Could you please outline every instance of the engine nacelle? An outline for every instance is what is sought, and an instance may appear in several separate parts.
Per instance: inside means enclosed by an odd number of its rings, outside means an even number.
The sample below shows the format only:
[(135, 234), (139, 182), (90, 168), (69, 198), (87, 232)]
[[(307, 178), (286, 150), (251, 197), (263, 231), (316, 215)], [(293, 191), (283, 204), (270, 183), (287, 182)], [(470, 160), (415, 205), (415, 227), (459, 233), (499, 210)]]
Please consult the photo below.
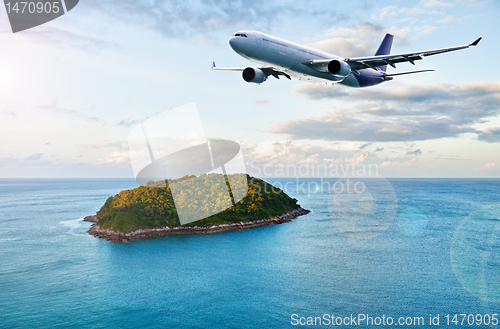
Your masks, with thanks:
[(335, 76), (344, 78), (348, 76), (351, 72), (351, 68), (349, 64), (343, 61), (339, 60), (332, 60), (328, 65), (328, 69), (329, 73)]
[(265, 73), (261, 70), (257, 68), (248, 67), (243, 70), (242, 75), (243, 78), (246, 82), (251, 83), (255, 83), (259, 84), (267, 80)]

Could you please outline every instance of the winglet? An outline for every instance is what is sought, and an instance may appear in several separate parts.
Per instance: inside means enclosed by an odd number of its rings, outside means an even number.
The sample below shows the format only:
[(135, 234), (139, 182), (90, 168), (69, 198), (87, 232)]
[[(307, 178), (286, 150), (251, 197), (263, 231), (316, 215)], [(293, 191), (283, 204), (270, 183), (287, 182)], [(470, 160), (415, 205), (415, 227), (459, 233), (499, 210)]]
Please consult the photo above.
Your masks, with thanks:
[(469, 44), (469, 46), (475, 46), (481, 41), (482, 37), (479, 37), (478, 39), (473, 42), (474, 43)]
[(216, 68), (216, 64), (214, 60), (211, 68), (213, 68), (211, 69)]

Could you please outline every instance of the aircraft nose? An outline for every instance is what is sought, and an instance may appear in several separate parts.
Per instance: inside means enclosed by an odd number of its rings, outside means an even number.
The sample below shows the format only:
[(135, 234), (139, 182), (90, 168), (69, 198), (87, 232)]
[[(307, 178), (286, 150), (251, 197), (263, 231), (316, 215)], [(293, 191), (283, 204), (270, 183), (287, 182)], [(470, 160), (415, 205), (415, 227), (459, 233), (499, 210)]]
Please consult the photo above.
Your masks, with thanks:
[(237, 37), (233, 37), (229, 39), (229, 43), (231, 47), (234, 51), (238, 51), (241, 50), (241, 38)]

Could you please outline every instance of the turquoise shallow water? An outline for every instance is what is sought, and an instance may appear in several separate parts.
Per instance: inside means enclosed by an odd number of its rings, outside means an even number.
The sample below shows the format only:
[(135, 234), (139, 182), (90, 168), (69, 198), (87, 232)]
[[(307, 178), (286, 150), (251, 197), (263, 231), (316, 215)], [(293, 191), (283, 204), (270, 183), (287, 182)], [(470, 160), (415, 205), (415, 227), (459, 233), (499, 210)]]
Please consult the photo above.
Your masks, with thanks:
[[(397, 216), (386, 231), (370, 239), (355, 239), (341, 232), (333, 221), (327, 191), (296, 189), (296, 179), (267, 179), (270, 183), (288, 185), (287, 192), (312, 212), (285, 224), (202, 236), (179, 236), (139, 241), (125, 244), (112, 243), (89, 236), (86, 232), (91, 224), (81, 221), (84, 216), (94, 214), (109, 196), (136, 185), (132, 179), (1, 179), (0, 184), (0, 328), (136, 328), (141, 327), (164, 328), (292, 328), (292, 313), (300, 317), (346, 316), (364, 314), (382, 317), (424, 317), (427, 328), (430, 314), (440, 316), (440, 327), (446, 327), (445, 314), (500, 314), (499, 285), (496, 281), (500, 273), (500, 242), (496, 211), (500, 198), (500, 179), (389, 179), (397, 197)], [(301, 179), (307, 184), (315, 179)], [(475, 323), (471, 327), (486, 327)]]

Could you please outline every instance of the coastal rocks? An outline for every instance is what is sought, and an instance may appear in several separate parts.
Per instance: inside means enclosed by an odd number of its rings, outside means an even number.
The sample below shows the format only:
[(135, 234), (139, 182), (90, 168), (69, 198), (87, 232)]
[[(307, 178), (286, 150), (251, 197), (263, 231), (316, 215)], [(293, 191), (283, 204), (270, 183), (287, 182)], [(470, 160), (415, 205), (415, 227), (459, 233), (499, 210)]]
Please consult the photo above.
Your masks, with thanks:
[(84, 217), (83, 221), (92, 222), (97, 223), (98, 220), (97, 215), (91, 215), (93, 216), (88, 216)]
[(176, 227), (172, 228), (168, 227), (163, 227), (143, 229), (138, 229), (128, 232), (119, 232), (107, 229), (103, 229), (97, 222), (97, 215), (85, 217), (84, 221), (95, 222), (87, 232), (90, 234), (109, 241), (122, 242), (126, 242), (140, 239), (170, 235), (197, 234), (206, 234), (226, 231), (247, 229), (260, 226), (279, 224), (288, 222), (297, 217), (308, 213), (311, 211), (301, 208), (287, 212), (279, 216), (251, 221), (247, 221), (236, 223), (229, 223), (218, 225), (213, 225), (206, 227)]

